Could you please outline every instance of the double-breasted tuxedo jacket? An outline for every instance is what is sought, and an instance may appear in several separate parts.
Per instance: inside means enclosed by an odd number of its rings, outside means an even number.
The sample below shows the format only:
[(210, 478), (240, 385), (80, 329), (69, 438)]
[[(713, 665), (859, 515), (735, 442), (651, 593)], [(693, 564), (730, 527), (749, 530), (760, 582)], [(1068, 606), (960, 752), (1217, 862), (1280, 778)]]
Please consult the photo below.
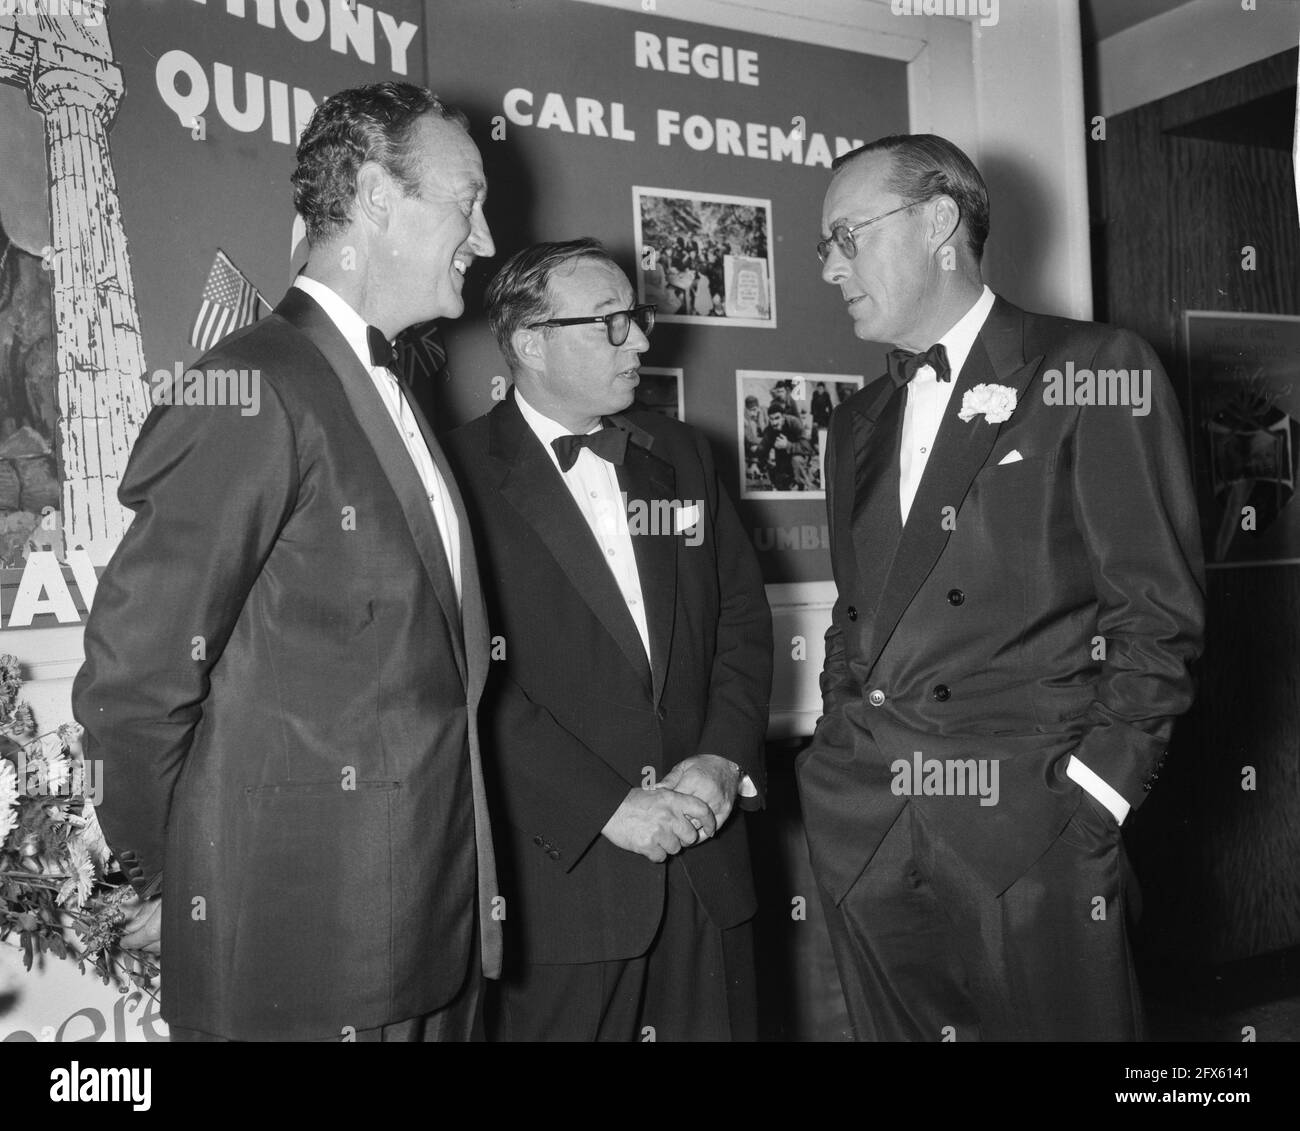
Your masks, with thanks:
[(101, 580), (85, 635), (86, 661), (74, 685), (75, 714), (86, 730), (86, 756), (104, 762), (103, 828), (128, 877), (143, 893), (163, 892), (164, 1016), (170, 1023), (233, 1039), (328, 1039), (431, 1012), (455, 996), (472, 965), (476, 918), (485, 973), (499, 972), (502, 933), (492, 911), (497, 888), (474, 714), (487, 672), (488, 636), (472, 543), (453, 476), (423, 418), (419, 422), (459, 515), (463, 596), (460, 606), (425, 490), (368, 372), (318, 303), (295, 288), (268, 318), (223, 340), (193, 368), (250, 370), (260, 385), (259, 411), (187, 405), (155, 407), (139, 434), (119, 493), (136, 515)]
[[(1030, 314), (998, 299), (959, 374), (905, 527), (899, 505), (899, 449), (906, 392), (883, 376), (836, 408), (826, 462), (832, 562), (838, 593), (826, 639), (822, 717), (797, 769), (811, 854), (820, 883), (836, 904), (843, 899), (908, 801), (931, 832), (959, 852), (997, 893), (1006, 889), (1047, 849), (1081, 801), (1082, 791), (1064, 772), (1072, 753), (1137, 808), (1154, 780), (1176, 718), (1192, 701), (1189, 664), (1200, 651), (1203, 619), (1203, 569), (1195, 506), (1177, 402), (1155, 354), (1141, 338), (1109, 327)], [(1046, 377), (1069, 362), (1078, 370), (1149, 370), (1150, 414), (1137, 416), (1128, 405), (1048, 404)], [(899, 793), (896, 760), (996, 760), (998, 803), (982, 806), (978, 797)], [(958, 418), (964, 395), (981, 383), (1013, 388), (1018, 404), (1001, 424)]]
[[(629, 510), (629, 524), (649, 628), (650, 658), (595, 538), (543, 446), (521, 415), (512, 392), (493, 411), (450, 434), (445, 442), (470, 507), (496, 647), (482, 712), (485, 758), (501, 863), (509, 957), (532, 963), (580, 963), (634, 958), (649, 949), (663, 913), (666, 867), (610, 843), (600, 832), (631, 789), (660, 778), (681, 759), (697, 753), (717, 753), (739, 764), (759, 790), (749, 806), (760, 805), (765, 786), (762, 756), (771, 676), (771, 621), (756, 560), (728, 497), (720, 489), (706, 440), (687, 426), (648, 411), (613, 419), (634, 434), (617, 476)], [(712, 840), (687, 848), (678, 857), (703, 908), (717, 928), (733, 927), (753, 917), (756, 904), (744, 823), (738, 810)], [(700, 527), (677, 531), (672, 524), (688, 521), (689, 507), (698, 507)]]

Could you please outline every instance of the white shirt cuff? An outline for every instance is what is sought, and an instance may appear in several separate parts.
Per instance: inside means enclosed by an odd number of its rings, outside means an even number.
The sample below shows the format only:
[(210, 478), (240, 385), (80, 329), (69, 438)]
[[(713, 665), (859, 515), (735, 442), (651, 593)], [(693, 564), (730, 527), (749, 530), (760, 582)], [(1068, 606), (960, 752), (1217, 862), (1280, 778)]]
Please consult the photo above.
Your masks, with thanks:
[(1066, 775), (1105, 807), (1115, 818), (1118, 824), (1122, 824), (1131, 808), (1130, 804), (1109, 784), (1076, 757), (1071, 755), (1067, 764)]
[(742, 797), (756, 797), (758, 792), (749, 775), (745, 774), (741, 779), (738, 791), (738, 795)]

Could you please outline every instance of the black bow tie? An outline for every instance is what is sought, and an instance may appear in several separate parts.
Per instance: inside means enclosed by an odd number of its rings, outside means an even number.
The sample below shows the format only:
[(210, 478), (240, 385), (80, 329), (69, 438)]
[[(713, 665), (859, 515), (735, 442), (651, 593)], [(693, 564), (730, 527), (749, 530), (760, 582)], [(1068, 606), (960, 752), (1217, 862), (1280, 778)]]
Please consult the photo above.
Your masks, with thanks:
[(382, 332), (373, 326), (367, 326), (367, 336), (371, 357), (371, 362), (374, 367), (392, 369), (395, 363), (396, 355), (392, 345)]
[(889, 373), (896, 386), (900, 388), (908, 383), (922, 366), (929, 365), (935, 370), (937, 381), (951, 381), (951, 371), (945, 347), (941, 344), (937, 343), (922, 353), (914, 353), (899, 349), (892, 350), (887, 355), (887, 360)]
[(613, 426), (606, 426), (596, 432), (585, 435), (563, 435), (552, 441), (562, 472), (566, 472), (572, 468), (582, 448), (587, 447), (596, 455), (613, 464), (620, 465), (624, 462), (630, 433), (624, 429)]

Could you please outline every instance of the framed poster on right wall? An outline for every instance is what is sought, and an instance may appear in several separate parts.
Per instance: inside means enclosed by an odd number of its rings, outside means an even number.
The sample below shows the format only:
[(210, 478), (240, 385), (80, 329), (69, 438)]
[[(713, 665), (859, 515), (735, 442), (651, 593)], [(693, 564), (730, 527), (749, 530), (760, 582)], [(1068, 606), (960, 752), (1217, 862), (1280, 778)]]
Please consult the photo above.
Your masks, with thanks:
[(1300, 563), (1300, 503), (1295, 499), (1297, 472), (1300, 467), (1300, 316), (1187, 310), (1184, 319), (1184, 342), (1189, 384), (1190, 445), (1207, 566), (1217, 568)]

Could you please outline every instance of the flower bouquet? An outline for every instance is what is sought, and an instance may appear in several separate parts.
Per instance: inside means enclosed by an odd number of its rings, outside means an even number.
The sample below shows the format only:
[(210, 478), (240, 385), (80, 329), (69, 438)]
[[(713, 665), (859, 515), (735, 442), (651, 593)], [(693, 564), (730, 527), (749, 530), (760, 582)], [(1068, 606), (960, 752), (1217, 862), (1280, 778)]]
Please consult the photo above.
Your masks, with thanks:
[(135, 900), (134, 891), (117, 870), (92, 807), (100, 784), (94, 767), (87, 767), (82, 756), (79, 725), (70, 722), (51, 732), (38, 735), (32, 707), (19, 700), (22, 682), (14, 655), (0, 657), (0, 944), (15, 939), (28, 970), (46, 954), (75, 961), (84, 974), (88, 965), (106, 982), (125, 990), (131, 983), (148, 992), (159, 972), (154, 955), (121, 947), (123, 929)]

